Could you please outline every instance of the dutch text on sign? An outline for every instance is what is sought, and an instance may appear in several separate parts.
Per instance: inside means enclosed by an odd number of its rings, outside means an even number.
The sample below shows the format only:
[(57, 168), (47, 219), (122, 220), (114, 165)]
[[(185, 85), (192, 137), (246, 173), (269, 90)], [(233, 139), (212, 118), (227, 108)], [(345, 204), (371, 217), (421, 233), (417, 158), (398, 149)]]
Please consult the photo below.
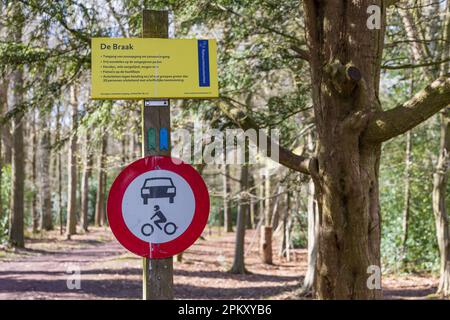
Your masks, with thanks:
[(156, 98), (218, 98), (218, 92), (216, 40), (179, 39), (168, 39), (150, 38), (146, 39), (134, 38), (92, 38), (92, 84), (91, 99), (133, 99)]

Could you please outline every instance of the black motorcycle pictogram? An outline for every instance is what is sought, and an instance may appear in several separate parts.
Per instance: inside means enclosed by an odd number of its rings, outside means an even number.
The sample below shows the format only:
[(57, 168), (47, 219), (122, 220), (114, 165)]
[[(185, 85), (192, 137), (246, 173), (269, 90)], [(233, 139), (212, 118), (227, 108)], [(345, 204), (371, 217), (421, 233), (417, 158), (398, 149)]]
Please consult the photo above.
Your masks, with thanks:
[[(172, 222), (167, 222), (167, 219), (160, 209), (159, 205), (155, 205), (154, 208), (155, 211), (151, 219), (156, 227), (161, 230), (168, 235), (172, 235), (176, 232), (178, 227)], [(154, 226), (150, 223), (145, 223), (141, 228), (141, 233), (145, 236), (150, 236), (153, 234), (154, 230)]]

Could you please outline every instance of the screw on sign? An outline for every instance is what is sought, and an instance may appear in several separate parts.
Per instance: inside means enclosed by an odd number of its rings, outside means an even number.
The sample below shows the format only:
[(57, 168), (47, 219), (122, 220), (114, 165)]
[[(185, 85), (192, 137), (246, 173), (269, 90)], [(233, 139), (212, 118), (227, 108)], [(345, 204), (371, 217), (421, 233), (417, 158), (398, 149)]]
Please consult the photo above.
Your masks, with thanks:
[(130, 251), (138, 255), (149, 258), (167, 258), (182, 252), (194, 243), (200, 236), (207, 222), (210, 208), (209, 195), (207, 188), (202, 178), (194, 168), (178, 159), (162, 156), (148, 156), (132, 163), (119, 174), (112, 185), (108, 198), (107, 211), (110, 226), (115, 236), (122, 245)]

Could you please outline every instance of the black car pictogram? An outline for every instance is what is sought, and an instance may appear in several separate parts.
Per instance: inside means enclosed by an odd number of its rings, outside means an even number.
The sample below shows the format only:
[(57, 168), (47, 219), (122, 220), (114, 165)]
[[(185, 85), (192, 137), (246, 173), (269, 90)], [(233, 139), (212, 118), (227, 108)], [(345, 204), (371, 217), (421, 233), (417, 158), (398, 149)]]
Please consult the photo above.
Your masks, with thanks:
[(148, 198), (169, 198), (169, 202), (172, 203), (174, 202), (174, 198), (176, 195), (176, 188), (173, 183), (171, 178), (165, 177), (159, 178), (149, 178), (145, 180), (144, 184), (141, 189), (141, 196), (143, 200), (144, 205), (148, 204)]

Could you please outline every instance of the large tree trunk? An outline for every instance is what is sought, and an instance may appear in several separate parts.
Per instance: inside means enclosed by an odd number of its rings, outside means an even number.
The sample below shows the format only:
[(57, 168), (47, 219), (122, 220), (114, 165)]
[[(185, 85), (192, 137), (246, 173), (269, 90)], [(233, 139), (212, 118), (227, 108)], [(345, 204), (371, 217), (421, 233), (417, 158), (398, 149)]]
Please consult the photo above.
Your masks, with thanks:
[[(450, 246), (449, 231), (450, 233), (449, 217), (446, 206), (446, 194), (448, 179), (448, 175), (450, 163), (450, 105), (440, 114), (440, 125), (441, 123), (439, 156), (433, 183), (433, 210), (435, 218), (436, 232), (440, 255), (440, 279), (437, 293), (445, 297), (450, 297)], [(444, 25), (444, 37), (447, 41), (443, 47), (442, 59), (444, 60), (450, 56), (450, 26), (450, 3), (447, 1), (446, 18)], [(448, 72), (450, 65), (448, 62), (441, 66), (441, 74), (444, 75)]]
[(224, 224), (225, 232), (231, 232), (233, 231), (232, 224), (232, 216), (230, 204), (230, 200), (229, 199), (231, 191), (229, 178), (230, 174), (229, 166), (225, 163), (223, 166), (223, 198), (224, 196), (223, 204), (224, 210), (223, 208), (224, 216)]
[(450, 296), (450, 250), (449, 227), (449, 219), (446, 207), (446, 191), (448, 179), (448, 169), (450, 162), (450, 108), (447, 108), (447, 110), (441, 114), (441, 131), (440, 152), (438, 162), (434, 176), (433, 191), (433, 210), (435, 218), (436, 231), (440, 255), (440, 278), (438, 290), (438, 294), (448, 297)]
[(241, 169), (241, 194), (239, 203), (237, 220), (236, 233), (235, 251), (233, 264), (230, 272), (237, 274), (243, 274), (247, 272), (245, 268), (244, 253), (245, 241), (246, 219), (249, 209), (249, 198), (246, 192), (248, 188), (248, 165), (243, 165)]
[[(317, 263), (316, 296), (321, 299), (365, 299), (381, 297), (381, 290), (372, 290), (367, 287), (368, 267), (372, 265), (380, 267), (380, 214), (378, 188), (378, 179), (381, 144), (363, 142), (362, 138), (369, 116), (373, 112), (382, 110), (378, 97), (381, 55), (383, 46), (385, 17), (382, 1), (367, 0), (355, 1), (319, 1), (306, 0), (305, 8), (313, 92), (313, 101), (318, 139), (318, 151), (317, 172), (311, 172), (314, 179), (320, 213), (319, 218), (320, 230)], [(381, 29), (369, 30), (366, 26), (367, 16), (366, 11), (370, 5), (377, 5), (382, 8), (381, 17)]]
[(105, 196), (104, 185), (105, 176), (104, 172), (105, 168), (104, 169), (105, 164), (104, 164), (106, 156), (107, 139), (105, 132), (101, 140), (101, 145), (100, 147), (101, 151), (98, 157), (97, 161), (97, 172), (98, 170), (97, 185), (96, 207), (95, 214), (95, 226), (103, 226), (103, 218), (105, 209), (104, 202), (104, 194)]
[(70, 89), (70, 99), (72, 123), (71, 124), (71, 132), (69, 144), (68, 167), (68, 192), (67, 215), (66, 234), (69, 239), (71, 235), (76, 234), (77, 210), (77, 203), (76, 199), (77, 189), (77, 136), (76, 132), (77, 124), (78, 102), (77, 96), (78, 94), (75, 84)]
[(89, 146), (90, 136), (87, 132), (85, 142), (85, 148), (83, 166), (83, 170), (81, 182), (81, 223), (84, 231), (88, 232), (88, 226), (89, 222), (88, 218), (89, 198), (89, 179), (91, 174), (92, 166), (92, 155), (89, 149), (88, 144)]
[(39, 126), (40, 130), (39, 149), (39, 158), (40, 186), (39, 191), (41, 219), (41, 230), (53, 230), (52, 211), (50, 181), (50, 162), (51, 148), (50, 141), (49, 118), (49, 114), (47, 110), (41, 109), (43, 110), (39, 110)]
[[(12, 187), (11, 194), (10, 217), (9, 240), (12, 245), (18, 247), (24, 247), (24, 191), (25, 169), (25, 162), (23, 134), (24, 126), (22, 113), (20, 112), (13, 117), (12, 124), (12, 176), (11, 183)], [(16, 68), (11, 75), (10, 88), (12, 92), (12, 100), (10, 104), (12, 108), (20, 108), (23, 101), (23, 73), (22, 68)], [(22, 12), (22, 5), (15, 3), (13, 10), (13, 18), (15, 25), (11, 27), (13, 40), (17, 43), (22, 43), (22, 30), (24, 18)]]

